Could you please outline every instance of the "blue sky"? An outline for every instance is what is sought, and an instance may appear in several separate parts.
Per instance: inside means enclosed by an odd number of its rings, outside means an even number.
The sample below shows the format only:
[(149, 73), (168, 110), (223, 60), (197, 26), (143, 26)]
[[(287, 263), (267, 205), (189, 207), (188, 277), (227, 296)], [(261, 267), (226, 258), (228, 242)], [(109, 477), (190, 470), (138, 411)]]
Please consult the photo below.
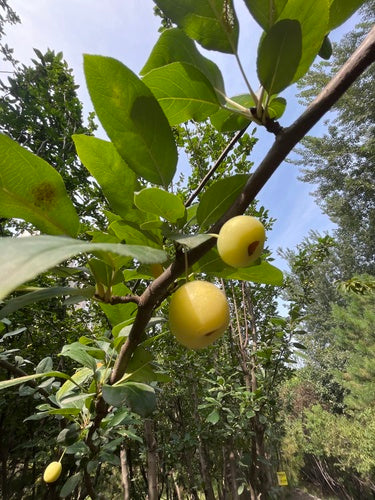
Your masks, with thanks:
[[(34, 57), (33, 46), (43, 52), (48, 48), (62, 52), (69, 65), (73, 70), (76, 81), (80, 86), (78, 93), (84, 104), (85, 116), (92, 109), (85, 84), (82, 65), (82, 53), (98, 54), (117, 58), (138, 74), (158, 37), (159, 19), (153, 15), (153, 2), (149, 0), (85, 0), (34, 0), (30, 3), (23, 0), (12, 0), (11, 5), (21, 18), (22, 24), (7, 28), (6, 43), (15, 49), (15, 58), (25, 64), (30, 64), (30, 59)], [(328, 218), (322, 214), (310, 194), (314, 187), (297, 180), (298, 168), (288, 163), (283, 163), (258, 196), (260, 203), (270, 210), (270, 215), (277, 220), (268, 237), (268, 244), (275, 255), (275, 264), (284, 270), (287, 266), (276, 254), (277, 247), (295, 247), (311, 229), (323, 232), (333, 227)], [(240, 20), (240, 57), (254, 89), (258, 84), (255, 71), (256, 49), (261, 31), (249, 14), (243, 1), (235, 0), (237, 15)], [(233, 56), (211, 52), (205, 54), (216, 62), (223, 73), (227, 95), (243, 94), (246, 90)], [(283, 126), (289, 125), (303, 109), (298, 105), (293, 88), (282, 94), (288, 101), (287, 111), (280, 121)], [(274, 138), (264, 131), (258, 130), (259, 141), (251, 156), (256, 167), (272, 143)], [(354, 23), (352, 18), (331, 35), (335, 41), (353, 27)], [(324, 125), (320, 124), (312, 131), (316, 136), (322, 133)], [(1, 62), (0, 70), (9, 69)]]

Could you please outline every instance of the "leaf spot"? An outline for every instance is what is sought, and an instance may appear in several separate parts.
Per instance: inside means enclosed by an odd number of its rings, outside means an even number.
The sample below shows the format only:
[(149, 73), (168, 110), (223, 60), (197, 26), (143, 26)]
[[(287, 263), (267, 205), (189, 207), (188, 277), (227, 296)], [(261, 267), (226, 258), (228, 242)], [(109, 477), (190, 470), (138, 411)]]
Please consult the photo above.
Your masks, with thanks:
[(57, 195), (55, 186), (48, 182), (42, 182), (33, 188), (32, 191), (33, 203), (36, 207), (44, 209), (50, 209), (54, 203)]

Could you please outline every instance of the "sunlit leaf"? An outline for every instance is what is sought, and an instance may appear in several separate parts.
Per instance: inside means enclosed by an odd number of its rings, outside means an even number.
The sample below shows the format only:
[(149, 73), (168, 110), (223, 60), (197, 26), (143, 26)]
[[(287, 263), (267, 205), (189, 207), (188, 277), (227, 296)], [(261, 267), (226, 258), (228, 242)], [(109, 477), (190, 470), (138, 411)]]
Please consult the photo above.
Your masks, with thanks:
[(219, 102), (215, 91), (210, 82), (202, 72), (194, 66), (186, 63), (175, 62), (155, 69), (146, 74), (143, 79), (144, 83), (149, 87), (157, 99), (163, 110), (171, 126), (177, 125), (191, 119), (197, 121), (202, 121), (214, 113), (219, 109)]
[(144, 263), (160, 263), (165, 261), (168, 256), (161, 250), (141, 246), (104, 243), (90, 243), (69, 238), (53, 236), (31, 236), (23, 238), (0, 238), (0, 254), (2, 258), (0, 262), (0, 299), (4, 298), (7, 294), (14, 290), (20, 285), (34, 278), (39, 274), (80, 253), (109, 252), (136, 259)]
[(233, 6), (232, 0), (180, 0), (177, 2), (174, 0), (153, 0), (164, 13), (169, 18), (190, 37), (197, 41), (205, 48), (211, 50), (215, 50), (227, 53), (235, 53), (237, 49), (239, 30), (238, 21)]
[(195, 43), (181, 30), (177, 28), (173, 28), (163, 31), (158, 41), (154, 46), (150, 55), (145, 65), (139, 73), (144, 76), (152, 70), (175, 62), (186, 63), (195, 67), (203, 73), (210, 82), (214, 88), (219, 90), (224, 94), (224, 82), (220, 71), (216, 64), (202, 55), (197, 49)]
[(262, 28), (266, 31), (270, 29), (277, 20), (286, 4), (288, 0), (244, 0), (250, 12), (254, 18)]
[(198, 207), (196, 216), (198, 222), (201, 227), (207, 227), (217, 221), (229, 208), (240, 193), (250, 176), (246, 174), (238, 174), (233, 176), (224, 178), (216, 181), (207, 189), (202, 196)]
[(266, 34), (260, 43), (258, 51), (257, 66), (258, 77), (262, 85), (267, 91), (270, 96), (279, 93), (292, 83), (295, 74), (299, 65), (301, 59), (302, 41), (302, 35), (300, 23), (297, 21), (286, 19), (276, 23)]
[(4, 134), (0, 134), (0, 216), (10, 218), (21, 218), (34, 225), (43, 232), (47, 234), (76, 236), (79, 228), (79, 219), (72, 203), (67, 194), (64, 183), (59, 173), (45, 161), (21, 146)]
[(184, 216), (185, 211), (185, 207), (180, 197), (164, 190), (157, 188), (146, 188), (134, 194), (134, 204), (141, 210), (163, 218), (173, 223)]
[(84, 61), (85, 76), (90, 95), (96, 112), (105, 130), (122, 158), (134, 172), (150, 182), (167, 187), (175, 173), (177, 161), (177, 149), (170, 126), (159, 104), (148, 87), (128, 68), (120, 62), (114, 59), (100, 56), (90, 56), (86, 55)]
[(134, 190), (136, 176), (121, 157), (112, 143), (91, 136), (83, 135), (73, 135), (73, 139), (80, 159), (90, 173), (98, 182), (113, 211), (118, 214), (124, 216), (132, 205), (132, 197)]

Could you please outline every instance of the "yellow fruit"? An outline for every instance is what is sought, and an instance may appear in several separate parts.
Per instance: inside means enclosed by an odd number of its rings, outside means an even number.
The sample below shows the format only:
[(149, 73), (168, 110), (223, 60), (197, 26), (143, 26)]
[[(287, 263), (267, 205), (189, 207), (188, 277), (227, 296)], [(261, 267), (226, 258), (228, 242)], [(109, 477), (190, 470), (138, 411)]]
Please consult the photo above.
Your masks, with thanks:
[(200, 349), (209, 345), (222, 335), (227, 328), (229, 323), (229, 307), (224, 293), (212, 283), (204, 281), (193, 281), (185, 284), (178, 289), (172, 296), (169, 308), (169, 321), (170, 329), (180, 343), (185, 346), (192, 349)]
[(47, 483), (52, 483), (56, 481), (60, 476), (62, 471), (62, 466), (60, 462), (51, 462), (46, 468), (43, 475), (43, 480)]
[(151, 263), (150, 268), (152, 275), (155, 279), (159, 276), (164, 272), (164, 269), (162, 265), (160, 264), (152, 264)]
[(257, 260), (261, 255), (263, 250), (265, 239), (265, 230), (263, 225), (256, 217), (240, 215), (229, 219), (222, 227), (219, 233), (217, 241), (217, 246), (220, 257), (225, 263), (236, 268), (241, 267), (247, 267)]

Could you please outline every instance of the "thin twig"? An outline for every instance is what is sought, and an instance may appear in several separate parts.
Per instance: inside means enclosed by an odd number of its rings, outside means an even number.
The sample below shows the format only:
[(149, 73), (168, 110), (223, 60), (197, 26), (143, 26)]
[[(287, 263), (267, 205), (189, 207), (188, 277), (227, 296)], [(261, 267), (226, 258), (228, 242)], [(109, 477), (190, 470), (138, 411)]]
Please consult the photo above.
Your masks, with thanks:
[(246, 131), (247, 127), (237, 132), (235, 135), (227, 145), (220, 155), (211, 169), (207, 173), (204, 177), (195, 191), (191, 195), (184, 205), (188, 208), (194, 200), (200, 193), (218, 168), (225, 159), (234, 146)]

